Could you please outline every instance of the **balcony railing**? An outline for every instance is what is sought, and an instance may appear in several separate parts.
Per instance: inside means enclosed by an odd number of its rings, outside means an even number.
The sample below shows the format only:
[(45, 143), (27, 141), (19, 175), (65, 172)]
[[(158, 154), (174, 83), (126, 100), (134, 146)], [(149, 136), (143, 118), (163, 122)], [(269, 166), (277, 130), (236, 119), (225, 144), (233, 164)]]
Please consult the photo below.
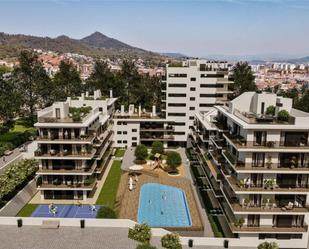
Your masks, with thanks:
[(307, 232), (309, 226), (305, 225), (297, 227), (296, 226), (286, 227), (278, 227), (275, 225), (269, 225), (253, 226), (249, 226), (245, 225), (241, 227), (236, 227), (234, 224), (230, 223), (231, 230), (238, 233), (241, 232), (248, 232), (273, 233), (279, 233), (277, 232), (284, 233)]
[(237, 179), (233, 176), (227, 176), (226, 178), (232, 188), (235, 192), (244, 192), (242, 191), (249, 192), (251, 191), (256, 192), (305, 192), (309, 192), (309, 186), (304, 185), (304, 186), (282, 184), (278, 182), (277, 183), (273, 183), (272, 179), (265, 179), (261, 182), (258, 183), (250, 180), (250, 184), (248, 181), (244, 181), (244, 179), (240, 180)]
[(67, 151), (63, 150), (63, 151), (52, 150), (48, 152), (46, 151), (36, 150), (33, 154), (37, 157), (91, 157), (95, 154), (96, 150), (94, 149), (83, 152), (79, 151), (80, 152), (74, 152), (69, 150)]

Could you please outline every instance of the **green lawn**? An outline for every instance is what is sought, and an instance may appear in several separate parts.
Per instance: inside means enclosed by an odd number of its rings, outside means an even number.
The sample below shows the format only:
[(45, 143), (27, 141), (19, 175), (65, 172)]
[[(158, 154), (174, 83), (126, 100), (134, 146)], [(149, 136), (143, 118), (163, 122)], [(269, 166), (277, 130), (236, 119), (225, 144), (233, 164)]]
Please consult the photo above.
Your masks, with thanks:
[(119, 161), (114, 161), (109, 172), (104, 184), (102, 188), (98, 198), (96, 204), (100, 205), (104, 205), (110, 207), (110, 208), (114, 208), (115, 201), (119, 183), (122, 172), (121, 167), (121, 162)]
[(117, 148), (115, 153), (115, 157), (123, 157), (125, 153), (125, 149)]
[(17, 215), (19, 217), (30, 217), (35, 210), (38, 206), (38, 204), (26, 204), (20, 211)]
[(29, 140), (30, 136), (34, 136), (36, 134), (36, 130), (35, 128), (30, 126), (23, 121), (19, 120), (17, 120), (13, 128), (11, 129), (7, 132), (1, 135), (0, 136), (0, 156), (2, 156), (6, 150), (11, 150), (19, 146), (25, 142)]

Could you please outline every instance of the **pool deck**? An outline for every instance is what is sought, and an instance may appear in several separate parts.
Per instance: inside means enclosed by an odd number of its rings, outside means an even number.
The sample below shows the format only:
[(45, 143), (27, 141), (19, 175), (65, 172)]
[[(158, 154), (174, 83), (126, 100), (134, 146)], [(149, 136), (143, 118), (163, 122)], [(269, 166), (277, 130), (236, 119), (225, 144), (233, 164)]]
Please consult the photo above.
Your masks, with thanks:
[(130, 191), (128, 188), (129, 174), (127, 173), (123, 174), (121, 178), (120, 183), (117, 194), (116, 203), (116, 207), (119, 213), (119, 218), (128, 219), (132, 220), (137, 221), (137, 215), (138, 211), (140, 190), (142, 185), (146, 183), (157, 183), (171, 186), (179, 188), (183, 190), (186, 194), (187, 202), (189, 207), (192, 223), (192, 227), (178, 227), (172, 228), (170, 227), (165, 229), (172, 231), (203, 231), (203, 225), (199, 211), (196, 202), (193, 191), (191, 187), (191, 183), (186, 177), (180, 176), (169, 176), (167, 173), (160, 169), (150, 170), (145, 167), (143, 172), (138, 178), (138, 182), (135, 181), (134, 190)]

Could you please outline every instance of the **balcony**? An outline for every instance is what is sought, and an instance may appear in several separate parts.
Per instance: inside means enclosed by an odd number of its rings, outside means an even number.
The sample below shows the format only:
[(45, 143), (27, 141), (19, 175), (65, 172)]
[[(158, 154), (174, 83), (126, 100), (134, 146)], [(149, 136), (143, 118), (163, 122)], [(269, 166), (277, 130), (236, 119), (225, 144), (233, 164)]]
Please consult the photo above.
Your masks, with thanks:
[(268, 225), (254, 226), (248, 226), (236, 227), (234, 224), (230, 223), (229, 222), (230, 227), (234, 234), (235, 233), (280, 233), (303, 233), (307, 232), (309, 226), (305, 225), (298, 227), (280, 227)]
[(284, 212), (285, 213), (306, 213), (309, 211), (308, 207), (293, 207), (289, 208), (284, 206), (280, 207), (279, 203), (273, 203), (265, 204), (261, 206), (255, 205), (241, 205), (238, 203), (230, 203), (230, 204), (232, 208), (235, 213), (280, 213)]
[(175, 139), (173, 135), (156, 136), (155, 135), (153, 136), (148, 136), (146, 137), (141, 135), (140, 140), (143, 141), (174, 141), (174, 139)]
[(49, 152), (45, 151), (42, 151), (38, 149), (34, 152), (34, 156), (40, 159), (59, 158), (64, 158), (68, 159), (75, 158), (82, 158), (91, 159), (95, 154), (96, 150), (94, 149), (82, 152), (83, 151), (74, 152), (70, 150), (56, 151), (58, 150), (50, 150)]
[(239, 180), (237, 179), (233, 176), (227, 176), (226, 178), (229, 184), (234, 191), (235, 192), (257, 192), (255, 193), (263, 192), (267, 193), (278, 192), (282, 193), (283, 192), (287, 193), (300, 192), (304, 193), (309, 192), (309, 188), (306, 186), (293, 186), (285, 185), (278, 183), (274, 184), (273, 182), (271, 185), (272, 179), (264, 179), (263, 183), (258, 183), (252, 182), (248, 183), (243, 180)]
[(91, 134), (81, 135), (77, 137), (67, 136), (49, 136), (51, 137), (45, 136), (39, 136), (36, 140), (40, 143), (45, 143), (45, 144), (49, 143), (57, 144), (55, 143), (70, 144), (77, 143), (79, 144), (92, 143), (95, 137), (93, 133)]
[(61, 184), (43, 183), (38, 187), (38, 189), (43, 190), (86, 190), (91, 191), (95, 187), (97, 183), (96, 180), (91, 181), (93, 182), (85, 183), (81, 183)]
[(258, 115), (254, 113), (248, 112), (242, 112), (236, 109), (234, 111), (234, 115), (243, 121), (249, 124), (253, 124), (272, 125), (279, 125), (294, 124), (295, 122), (295, 118), (290, 116), (288, 121), (287, 122), (283, 122), (279, 120), (275, 117), (271, 115)]
[(143, 127), (141, 127), (140, 130), (142, 132), (171, 132), (175, 130), (175, 127), (173, 126), (159, 127), (147, 126), (149, 127), (145, 126)]

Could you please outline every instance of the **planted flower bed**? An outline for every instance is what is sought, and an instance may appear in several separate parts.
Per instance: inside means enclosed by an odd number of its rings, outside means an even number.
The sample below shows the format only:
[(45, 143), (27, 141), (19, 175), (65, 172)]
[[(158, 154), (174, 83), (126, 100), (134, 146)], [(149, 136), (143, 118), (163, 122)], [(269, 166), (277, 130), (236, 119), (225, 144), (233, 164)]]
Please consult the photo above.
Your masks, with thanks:
[(37, 161), (33, 160), (24, 160), (12, 165), (9, 169), (5, 170), (4, 173), (0, 174), (0, 208), (3, 206), (12, 198), (35, 176), (35, 172), (36, 172), (38, 168), (38, 164)]

